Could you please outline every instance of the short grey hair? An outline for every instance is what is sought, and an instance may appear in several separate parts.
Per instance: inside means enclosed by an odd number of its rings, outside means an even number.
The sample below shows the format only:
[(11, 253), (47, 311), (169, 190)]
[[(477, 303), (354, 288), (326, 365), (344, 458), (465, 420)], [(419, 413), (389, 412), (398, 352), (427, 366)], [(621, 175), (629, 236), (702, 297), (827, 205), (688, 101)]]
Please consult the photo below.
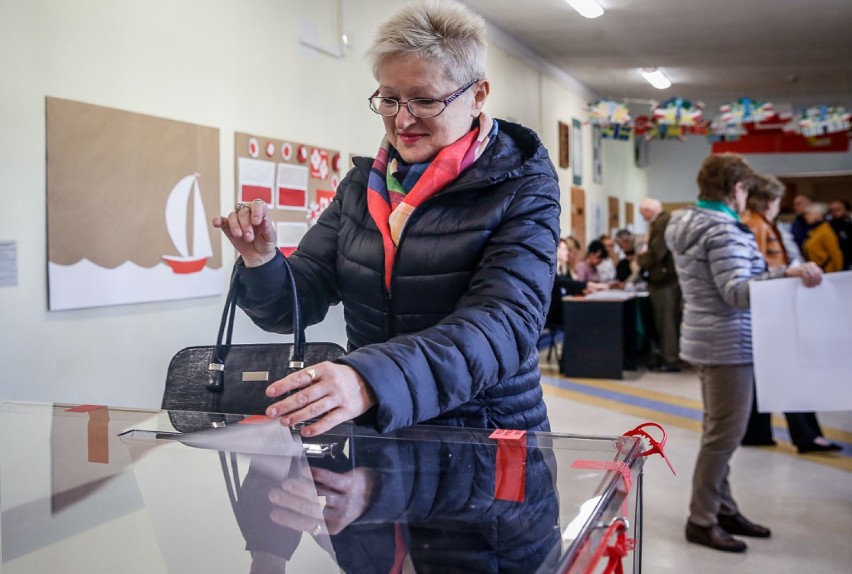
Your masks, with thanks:
[(810, 214), (819, 215), (820, 217), (824, 217), (828, 211), (828, 204), (821, 202), (814, 202), (809, 205), (806, 209), (806, 213)]
[(427, 0), (406, 5), (379, 25), (375, 38), (367, 53), (372, 65), (373, 76), (378, 80), (380, 67), (387, 57), (410, 54), (442, 65), (447, 77), (460, 85), (484, 78), (487, 60), (486, 27), (483, 18), (461, 4), (451, 0)]

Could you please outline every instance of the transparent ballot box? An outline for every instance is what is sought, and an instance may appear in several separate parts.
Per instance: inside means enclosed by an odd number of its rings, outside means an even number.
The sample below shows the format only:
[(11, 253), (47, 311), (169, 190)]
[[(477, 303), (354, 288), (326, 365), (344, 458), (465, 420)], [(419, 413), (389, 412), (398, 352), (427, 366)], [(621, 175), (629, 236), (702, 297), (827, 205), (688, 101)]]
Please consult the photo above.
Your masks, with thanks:
[(603, 572), (617, 545), (625, 572), (641, 570), (642, 439), (623, 436), (594, 436), (423, 426), (383, 434), (348, 423), (317, 437), (303, 439), (297, 430), (265, 418), (178, 411), (137, 410), (102, 406), (1, 403), (0, 408), (0, 527), (3, 573), (155, 573), (494, 572)]

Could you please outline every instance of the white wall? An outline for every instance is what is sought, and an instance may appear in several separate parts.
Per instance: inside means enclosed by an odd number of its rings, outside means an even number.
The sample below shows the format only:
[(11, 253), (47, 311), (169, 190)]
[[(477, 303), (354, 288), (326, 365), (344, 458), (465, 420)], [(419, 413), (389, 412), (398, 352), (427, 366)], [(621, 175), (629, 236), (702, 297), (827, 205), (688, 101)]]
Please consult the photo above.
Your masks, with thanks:
[[(655, 140), (649, 143), (649, 165), (647, 169), (648, 195), (659, 199), (664, 202), (679, 202), (694, 201), (697, 196), (696, 176), (702, 162), (712, 151), (711, 145), (705, 137), (689, 137), (683, 142), (672, 140), (663, 141)], [(852, 150), (844, 153), (755, 154), (743, 155), (749, 163), (757, 172), (773, 174), (777, 176), (809, 174), (844, 173), (852, 172)]]
[[(363, 55), (376, 24), (401, 3), (393, 0), (344, 0), (345, 28), (353, 43), (340, 60), (299, 45), (299, 33), (314, 28), (323, 43), (333, 36), (335, 3), (331, 0), (246, 0), (239, 2), (192, 0), (74, 0), (4, 0), (0, 5), (0, 205), (4, 206), (0, 240), (17, 242), (18, 286), (0, 288), (0, 399), (88, 402), (147, 407), (158, 406), (169, 358), (181, 347), (213, 343), (223, 299), (218, 297), (48, 313), (46, 303), (45, 126), (44, 98), (53, 96), (214, 127), (220, 129), (221, 209), (225, 214), (234, 202), (233, 138), (236, 130), (337, 148), (344, 156), (375, 152), (382, 134), (380, 121), (367, 109), (365, 99), (376, 86)], [(557, 122), (581, 118), (589, 95), (570, 78), (553, 70), (496, 32), (489, 68), (493, 94), (486, 108), (495, 117), (510, 117), (536, 130), (552, 153), (557, 152)], [(589, 202), (604, 202), (609, 194), (638, 202), (645, 193), (644, 174), (632, 167), (631, 145), (609, 142), (604, 147), (604, 184), (591, 184), (591, 133), (584, 127), (584, 182)], [(324, 323), (308, 330), (309, 339), (343, 341), (342, 313), (336, 308)], [(234, 337), (237, 342), (279, 340), (240, 318)], [(564, 199), (569, 197), (571, 170), (559, 170)], [(233, 264), (233, 250), (225, 247), (225, 265)], [(567, 229), (567, 205), (563, 210), (563, 228)], [(134, 238), (118, 237), (109, 240), (129, 242)], [(96, 228), (97, 221), (80, 222)]]

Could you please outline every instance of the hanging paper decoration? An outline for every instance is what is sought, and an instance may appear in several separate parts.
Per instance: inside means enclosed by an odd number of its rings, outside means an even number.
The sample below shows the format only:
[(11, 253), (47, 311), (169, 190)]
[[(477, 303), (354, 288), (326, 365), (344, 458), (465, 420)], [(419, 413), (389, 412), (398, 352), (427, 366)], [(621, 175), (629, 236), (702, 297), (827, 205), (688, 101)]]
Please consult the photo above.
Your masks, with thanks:
[(740, 98), (740, 99), (720, 107), (721, 116), (720, 120), (726, 124), (758, 123), (767, 120), (775, 114), (772, 103), (755, 101), (748, 98)]
[(619, 141), (629, 141), (632, 130), (629, 124), (622, 125), (618, 124), (609, 124), (601, 126), (601, 137), (605, 139), (611, 139)]
[(811, 137), (846, 131), (850, 130), (850, 120), (852, 120), (852, 114), (846, 112), (844, 108), (839, 106), (837, 107), (821, 105), (808, 108), (803, 111), (798, 123), (803, 135), (807, 137)]
[(698, 120), (692, 125), (687, 127), (686, 132), (691, 135), (700, 135), (705, 136), (710, 133), (710, 121), (703, 118)]
[(694, 104), (690, 101), (682, 98), (675, 97), (667, 100), (655, 106), (652, 111), (654, 120), (658, 125), (681, 126), (690, 126), (695, 124), (703, 115), (702, 109), (703, 105), (699, 103)]
[(668, 124), (662, 123), (664, 124), (654, 124), (645, 136), (645, 140), (659, 139), (663, 140), (674, 139), (681, 141), (685, 141), (685, 136), (689, 126)]
[(637, 136), (643, 136), (647, 134), (651, 129), (652, 125), (651, 120), (648, 116), (642, 115), (636, 117), (633, 126), (633, 130)]
[(630, 123), (631, 119), (627, 105), (608, 99), (602, 99), (587, 105), (588, 122), (592, 124), (604, 126), (615, 125), (626, 125)]
[(726, 122), (717, 117), (710, 124), (708, 138), (711, 142), (724, 141), (735, 141), (748, 133), (745, 127), (740, 123), (732, 123)]

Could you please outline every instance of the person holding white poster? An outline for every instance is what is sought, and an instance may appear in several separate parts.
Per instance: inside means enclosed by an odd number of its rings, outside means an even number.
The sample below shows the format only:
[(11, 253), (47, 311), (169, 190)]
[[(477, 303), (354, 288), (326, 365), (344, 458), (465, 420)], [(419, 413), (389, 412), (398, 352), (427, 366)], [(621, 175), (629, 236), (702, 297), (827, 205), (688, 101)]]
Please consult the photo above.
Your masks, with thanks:
[[(780, 209), (780, 202), (784, 192), (784, 185), (772, 175), (758, 175), (747, 199), (747, 210), (741, 214), (742, 220), (754, 234), (758, 247), (766, 260), (770, 269), (789, 265), (790, 261), (775, 221)], [(815, 413), (811, 411), (803, 412), (788, 412), (785, 415), (791, 441), (800, 453), (834, 451), (841, 450), (841, 446), (825, 439)], [(757, 411), (757, 396), (752, 400), (752, 410), (747, 429), (741, 444), (756, 446), (771, 446), (776, 444), (772, 436), (771, 413)]]
[(672, 252), (684, 299), (684, 310), (679, 357), (696, 368), (701, 385), (704, 412), (701, 443), (693, 476), (689, 518), (685, 530), (686, 540), (726, 552), (744, 552), (748, 546), (734, 535), (766, 538), (771, 535), (770, 530), (749, 520), (742, 515), (732, 495), (728, 480), (730, 459), (744, 436), (751, 409), (754, 387), (749, 286), (751, 282), (784, 277), (801, 277), (807, 287), (821, 283), (822, 270), (811, 262), (798, 267), (780, 267), (770, 270), (751, 231), (740, 220), (738, 213), (744, 211), (749, 190), (755, 185), (755, 174), (743, 158), (735, 154), (712, 155), (704, 160), (697, 177), (699, 191), (697, 205), (674, 212), (665, 234), (666, 243)]

